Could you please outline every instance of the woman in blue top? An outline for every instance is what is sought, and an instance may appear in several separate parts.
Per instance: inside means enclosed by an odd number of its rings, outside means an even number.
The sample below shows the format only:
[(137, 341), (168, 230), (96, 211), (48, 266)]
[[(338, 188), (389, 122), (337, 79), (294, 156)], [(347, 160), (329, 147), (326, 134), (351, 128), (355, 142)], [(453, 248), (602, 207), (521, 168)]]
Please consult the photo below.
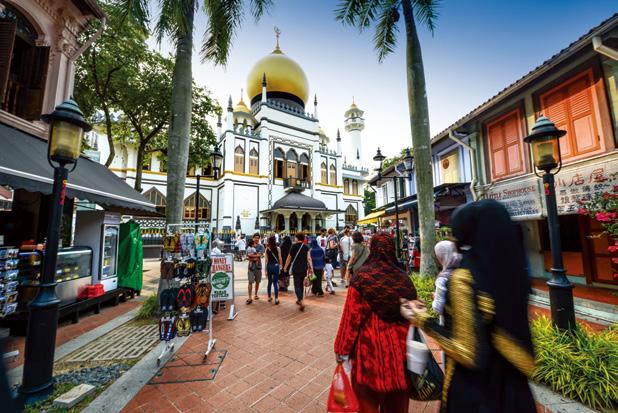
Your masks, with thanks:
[(311, 248), (310, 252), (313, 265), (313, 269), (315, 278), (312, 284), (312, 293), (317, 296), (322, 296), (324, 295), (322, 287), (323, 276), (325, 264), (325, 254), (323, 249), (319, 245), (316, 239), (311, 240)]

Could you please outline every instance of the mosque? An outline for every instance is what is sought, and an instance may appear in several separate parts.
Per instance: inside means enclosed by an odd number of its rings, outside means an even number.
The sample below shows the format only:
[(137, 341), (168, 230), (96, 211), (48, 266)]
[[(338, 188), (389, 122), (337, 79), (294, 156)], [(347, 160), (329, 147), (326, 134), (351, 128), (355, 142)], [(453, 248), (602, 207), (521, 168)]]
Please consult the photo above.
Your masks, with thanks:
[[(300, 65), (280, 50), (278, 32), (275, 50), (257, 62), (249, 72), (246, 86), (248, 105), (242, 95), (235, 106), (230, 96), (224, 121), (217, 124), (220, 150), (224, 157), (222, 171), (217, 180), (201, 178), (199, 197), (196, 207), (196, 174), (208, 175), (207, 171), (189, 170), (186, 177), (184, 218), (194, 220), (196, 215), (216, 230), (239, 229), (244, 233), (253, 233), (256, 229), (292, 232), (300, 230), (312, 232), (321, 227), (341, 228), (345, 225), (353, 225), (364, 216), (363, 195), (368, 170), (361, 166), (362, 153), (361, 134), (364, 128), (363, 111), (354, 103), (343, 113), (345, 132), (337, 131), (334, 143), (319, 123), (317, 95), (313, 97), (313, 111), (307, 108), (310, 103), (308, 78)], [(143, 194), (163, 211), (166, 203), (166, 183), (165, 162), (155, 155), (144, 168), (142, 183)], [(137, 154), (136, 147), (118, 143), (116, 149), (116, 156), (110, 168), (130, 185), (134, 186)], [(100, 160), (106, 159), (105, 139), (98, 139)]]

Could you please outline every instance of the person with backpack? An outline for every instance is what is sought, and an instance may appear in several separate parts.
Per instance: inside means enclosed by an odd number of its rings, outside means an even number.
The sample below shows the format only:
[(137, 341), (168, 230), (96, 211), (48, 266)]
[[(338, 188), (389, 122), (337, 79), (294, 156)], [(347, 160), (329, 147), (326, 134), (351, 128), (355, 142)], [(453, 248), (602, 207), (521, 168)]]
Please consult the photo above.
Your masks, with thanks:
[(299, 311), (304, 311), (305, 307), (303, 300), (304, 298), (304, 281), (308, 274), (313, 274), (313, 268), (310, 250), (311, 249), (304, 244), (305, 239), (305, 235), (301, 230), (295, 234), (295, 242), (292, 246), (285, 265), (285, 270), (289, 272), (294, 278), (294, 288), (297, 299), (296, 303), (299, 307)]
[(280, 263), (282, 262), (281, 255), (281, 251), (279, 247), (277, 247), (276, 241), (276, 237), (273, 235), (268, 238), (265, 257), (265, 261), (267, 272), (267, 276), (268, 282), (267, 286), (268, 302), (272, 302), (271, 290), (274, 286), (275, 305), (279, 305), (279, 277), (281, 268)]
[(334, 268), (337, 268), (338, 264), (339, 244), (335, 229), (331, 227), (328, 231), (326, 246), (326, 256), (330, 259), (332, 264)]

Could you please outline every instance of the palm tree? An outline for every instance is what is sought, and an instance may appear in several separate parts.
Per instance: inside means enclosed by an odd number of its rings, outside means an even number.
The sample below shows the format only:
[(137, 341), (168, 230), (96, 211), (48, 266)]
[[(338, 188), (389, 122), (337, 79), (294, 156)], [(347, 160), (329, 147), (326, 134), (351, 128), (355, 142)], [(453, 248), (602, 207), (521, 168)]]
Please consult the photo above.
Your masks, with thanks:
[[(145, 26), (150, 25), (151, 9), (158, 9), (159, 16), (154, 28), (154, 33), (160, 42), (164, 37), (171, 39), (176, 47), (174, 68), (172, 80), (171, 115), (168, 138), (167, 206), (166, 211), (166, 222), (171, 223), (179, 223), (182, 219), (185, 179), (188, 162), (192, 105), (192, 68), (193, 38), (195, 13), (199, 10), (201, 4), (200, 0), (114, 0), (123, 15), (130, 14)], [(203, 8), (208, 20), (208, 25), (204, 34), (201, 55), (203, 61), (210, 61), (219, 65), (226, 65), (234, 37), (244, 17), (244, 2), (240, 0), (203, 0)], [(250, 0), (250, 11), (257, 22), (272, 4), (272, 0)]]
[(399, 27), (400, 10), (403, 11), (406, 34), (406, 73), (408, 88), (409, 113), (416, 170), (416, 181), (421, 242), (421, 274), (432, 275), (436, 273), (436, 266), (432, 257), (436, 238), (434, 225), (435, 217), (433, 190), (433, 178), (431, 160), (431, 141), (425, 79), (421, 49), (417, 31), (415, 17), (419, 24), (423, 24), (433, 33), (437, 16), (437, 0), (341, 0), (335, 12), (336, 19), (362, 31), (375, 24), (374, 47), (377, 52), (379, 62), (383, 61), (388, 54), (392, 53), (396, 44)]

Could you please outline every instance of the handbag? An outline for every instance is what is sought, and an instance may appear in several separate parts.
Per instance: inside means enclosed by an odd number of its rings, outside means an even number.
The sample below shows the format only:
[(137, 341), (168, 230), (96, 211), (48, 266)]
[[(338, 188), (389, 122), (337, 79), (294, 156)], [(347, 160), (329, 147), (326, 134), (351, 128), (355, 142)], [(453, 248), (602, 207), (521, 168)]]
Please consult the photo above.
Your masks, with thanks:
[(334, 373), (327, 401), (327, 411), (332, 413), (345, 412), (357, 412), (360, 408), (358, 399), (355, 394), (349, 379), (343, 367), (342, 363), (338, 363)]
[[(412, 371), (407, 367), (407, 373), (409, 377), (409, 397), (414, 400), (420, 401), (441, 400), (442, 392), (444, 381), (444, 374), (442, 370), (429, 349), (426, 357), (426, 361), (423, 372), (419, 374)], [(408, 342), (425, 343), (417, 327), (411, 326), (408, 335)], [(408, 360), (413, 359), (415, 355), (411, 353), (416, 346), (410, 346), (408, 343)]]

